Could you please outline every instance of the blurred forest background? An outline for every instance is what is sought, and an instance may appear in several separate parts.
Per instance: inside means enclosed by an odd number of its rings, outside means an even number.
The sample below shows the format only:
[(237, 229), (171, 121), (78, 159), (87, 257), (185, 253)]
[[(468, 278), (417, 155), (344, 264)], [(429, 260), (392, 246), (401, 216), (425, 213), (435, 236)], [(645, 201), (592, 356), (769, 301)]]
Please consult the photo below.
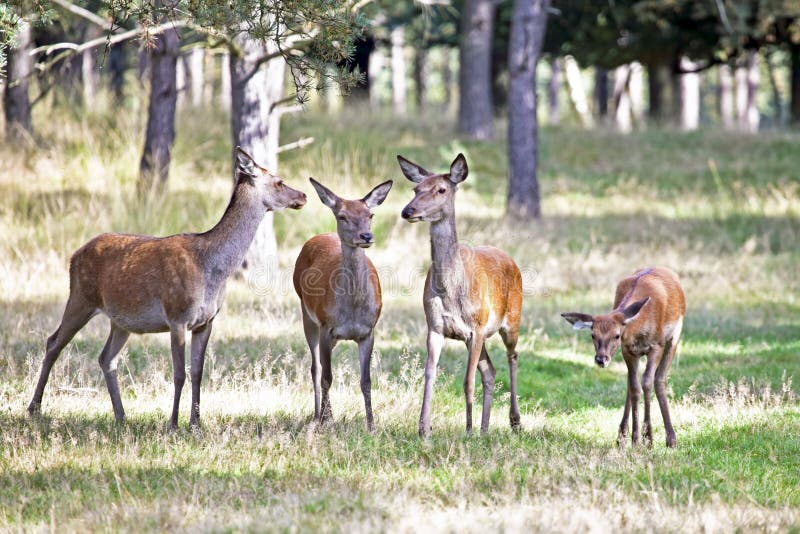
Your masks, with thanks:
[[(14, 0), (0, 4), (3, 112), (0, 151), (0, 530), (188, 530), (415, 531), (428, 526), (433, 530), (626, 531), (790, 531), (800, 525), (800, 410), (796, 385), (800, 356), (800, 10), (797, 0), (356, 0), (212, 1), (198, 0)], [(220, 218), (231, 196), (233, 148), (238, 144), (310, 198), (304, 209), (265, 217), (241, 275), (232, 280), (209, 347), (203, 384), (203, 427), (196, 433), (186, 428), (187, 394), (178, 432), (165, 431), (172, 380), (168, 335), (133, 338), (120, 357), (120, 384), (129, 422), (117, 427), (96, 360), (107, 333), (106, 319), (95, 319), (70, 343), (53, 369), (40, 419), (25, 415), (47, 338), (58, 324), (68, 292), (70, 254), (93, 236), (108, 231), (162, 235), (207, 230)], [(523, 270), (524, 298), (519, 346), (521, 433), (508, 430), (507, 363), (500, 357), (492, 424), (487, 436), (463, 436), (463, 344), (446, 345), (435, 395), (432, 439), (423, 442), (416, 436), (426, 347), (420, 283), (430, 262), (428, 227), (402, 222), (398, 213), (413, 196), (394, 159), (400, 153), (432, 170), (442, 171), (462, 151), (471, 169), (455, 200), (461, 242), (495, 245), (509, 253)], [(308, 237), (335, 229), (335, 221), (307, 185), (311, 175), (345, 198), (359, 198), (384, 179), (396, 180), (387, 201), (374, 211), (375, 246), (367, 252), (380, 271), (385, 299), (372, 361), (376, 433), (365, 433), (355, 345), (342, 342), (334, 355), (333, 426), (319, 432), (314, 425), (310, 361), (290, 274), (298, 251)], [(617, 280), (648, 264), (672, 267), (682, 278), (688, 305), (683, 343), (667, 383), (679, 449), (666, 451), (660, 417), (654, 417), (655, 446), (618, 450), (614, 441), (625, 398), (625, 367), (618, 356), (607, 370), (594, 367), (589, 339), (574, 335), (559, 314), (565, 311), (608, 312)], [(497, 339), (486, 346), (493, 355), (504, 350)]]

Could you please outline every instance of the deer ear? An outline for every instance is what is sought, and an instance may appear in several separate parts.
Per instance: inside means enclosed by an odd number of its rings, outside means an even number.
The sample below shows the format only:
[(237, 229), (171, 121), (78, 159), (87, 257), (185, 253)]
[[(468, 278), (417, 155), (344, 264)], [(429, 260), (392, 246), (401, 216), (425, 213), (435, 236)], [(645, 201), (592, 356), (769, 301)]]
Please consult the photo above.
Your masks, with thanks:
[(627, 307), (621, 311), (623, 318), (623, 324), (627, 324), (634, 320), (640, 312), (643, 307), (650, 301), (650, 296), (643, 299), (635, 302)]
[(315, 189), (318, 195), (323, 204), (332, 209), (335, 207), (339, 200), (339, 197), (329, 189), (324, 186), (320, 183), (310, 177), (309, 179), (312, 185)]
[(403, 173), (407, 179), (415, 183), (420, 183), (427, 177), (431, 175), (431, 173), (425, 169), (402, 156), (398, 155), (397, 158), (398, 162)]
[(563, 313), (560, 315), (573, 325), (573, 329), (578, 330), (584, 330), (591, 329), (593, 324), (594, 320), (593, 316), (588, 314), (573, 312)]
[(461, 183), (467, 178), (468, 172), (468, 167), (464, 154), (460, 153), (458, 155), (452, 163), (450, 169), (449, 179), (452, 183), (457, 184)]
[(251, 177), (255, 175), (255, 168), (254, 170), (255, 162), (251, 156), (238, 145), (235, 150), (236, 154), (236, 171)]
[(371, 209), (383, 203), (392, 187), (394, 181), (390, 180), (375, 187), (361, 200)]

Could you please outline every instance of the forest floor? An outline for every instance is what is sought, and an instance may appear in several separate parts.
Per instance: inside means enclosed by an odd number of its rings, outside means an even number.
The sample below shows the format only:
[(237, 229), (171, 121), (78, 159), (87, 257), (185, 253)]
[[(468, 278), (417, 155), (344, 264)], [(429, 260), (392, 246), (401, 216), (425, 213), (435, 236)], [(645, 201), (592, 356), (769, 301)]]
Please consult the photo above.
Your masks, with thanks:
[[(39, 116), (39, 148), (0, 148), (0, 530), (86, 530), (527, 531), (783, 531), (800, 529), (800, 408), (796, 383), (800, 364), (800, 133), (765, 132), (755, 136), (709, 131), (690, 133), (654, 130), (627, 135), (546, 127), (541, 133), (542, 222), (521, 224), (503, 219), (506, 167), (504, 144), (456, 141), (450, 123), (375, 117), (309, 115), (293, 118), (282, 137), (315, 136), (313, 146), (283, 155), (280, 171), (286, 182), (310, 194), (305, 210), (275, 214), (281, 267), (274, 285), (258, 272), (230, 282), (226, 304), (214, 326), (202, 389), (202, 428), (195, 433), (188, 428), (189, 386), (184, 389), (179, 431), (166, 430), (173, 389), (168, 335), (133, 336), (121, 356), (120, 375), (128, 423), (117, 427), (97, 359), (107, 334), (108, 319), (96, 317), (61, 354), (45, 393), (42, 417), (29, 419), (25, 411), (38, 373), (46, 338), (56, 329), (68, 291), (68, 258), (75, 249), (98, 232), (115, 231), (161, 234), (207, 230), (221, 216), (230, 195), (229, 134), (224, 116), (182, 112), (168, 194), (144, 203), (133, 199), (143, 127), (141, 120), (77, 113), (49, 121)], [(507, 362), (499, 338), (488, 343), (499, 377), (489, 434), (465, 436), (462, 383), (467, 353), (462, 343), (447, 342), (433, 404), (433, 437), (423, 442), (417, 436), (425, 354), (425, 322), (421, 304), (422, 274), (429, 263), (428, 226), (403, 222), (398, 213), (413, 194), (394, 161), (399, 153), (433, 170), (444, 170), (459, 150), (466, 154), (471, 170), (456, 199), (461, 242), (494, 245), (507, 251), (523, 269), (525, 283), (519, 369), (522, 432), (510, 432)], [(376, 246), (367, 251), (382, 273), (384, 311), (377, 328), (372, 377), (376, 432), (366, 433), (355, 344), (342, 342), (334, 353), (333, 424), (321, 429), (314, 424), (310, 362), (291, 279), (292, 264), (305, 238), (334, 229), (334, 218), (312, 192), (307, 176), (313, 176), (344, 197), (358, 198), (384, 179), (396, 180), (386, 203), (375, 210)], [(607, 370), (595, 367), (589, 335), (574, 332), (558, 313), (565, 311), (605, 312), (611, 308), (616, 281), (650, 264), (672, 267), (682, 278), (688, 304), (683, 343), (667, 384), (679, 447), (667, 450), (660, 415), (654, 410), (654, 445), (617, 449), (616, 434), (625, 398), (625, 367), (619, 354)]]

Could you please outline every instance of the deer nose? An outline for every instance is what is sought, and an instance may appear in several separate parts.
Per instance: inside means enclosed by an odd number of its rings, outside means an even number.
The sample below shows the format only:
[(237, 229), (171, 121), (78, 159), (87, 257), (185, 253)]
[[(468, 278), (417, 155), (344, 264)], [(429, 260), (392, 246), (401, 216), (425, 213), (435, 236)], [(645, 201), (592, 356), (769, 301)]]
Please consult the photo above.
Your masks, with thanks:
[(608, 358), (599, 354), (595, 356), (595, 360), (596, 364), (602, 368), (606, 366), (608, 362)]
[(366, 232), (368, 233), (363, 233), (359, 234), (359, 236), (364, 242), (368, 243), (372, 242), (373, 238), (373, 234), (370, 232)]
[(407, 219), (411, 217), (415, 213), (415, 209), (411, 206), (407, 206), (402, 210), (401, 215), (404, 219)]

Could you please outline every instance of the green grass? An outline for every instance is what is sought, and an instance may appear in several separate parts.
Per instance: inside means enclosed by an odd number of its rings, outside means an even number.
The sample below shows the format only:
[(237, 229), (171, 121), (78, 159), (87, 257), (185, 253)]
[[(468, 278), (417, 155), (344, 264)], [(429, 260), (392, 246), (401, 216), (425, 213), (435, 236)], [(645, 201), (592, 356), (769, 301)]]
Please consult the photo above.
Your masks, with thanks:
[[(334, 356), (333, 425), (319, 430), (313, 423), (309, 361), (290, 278), (293, 261), (305, 238), (334, 228), (333, 216), (312, 196), (304, 211), (276, 214), (281, 270), (278, 287), (266, 287), (248, 276), (230, 282), (226, 306), (214, 327), (202, 390), (202, 429), (188, 430), (188, 386), (184, 391), (180, 431), (165, 429), (172, 396), (172, 372), (166, 335), (134, 336), (121, 356), (120, 373), (128, 424), (117, 427), (96, 359), (108, 333), (106, 319), (94, 319), (63, 352), (46, 389), (42, 417), (31, 421), (24, 412), (37, 376), (46, 337), (56, 328), (67, 292), (67, 260), (89, 237), (106, 230), (163, 234), (207, 229), (220, 217), (230, 195), (227, 119), (216, 111), (181, 114), (169, 195), (143, 204), (133, 198), (143, 123), (129, 108), (112, 119), (102, 114), (37, 117), (41, 148), (0, 147), (0, 503), (0, 530), (421, 530), (797, 530), (800, 525), (800, 410), (795, 382), (800, 368), (800, 179), (800, 134), (771, 132), (748, 136), (706, 130), (692, 134), (652, 130), (628, 136), (548, 127), (542, 131), (543, 221), (521, 224), (503, 219), (506, 164), (503, 142), (479, 143), (457, 140), (447, 120), (395, 118), (360, 112), (331, 117), (316, 113), (290, 118), (282, 137), (315, 136), (314, 145), (282, 156), (280, 172), (287, 182), (309, 192), (308, 175), (355, 199), (388, 177), (397, 181), (386, 203), (375, 211), (377, 246), (368, 252), (381, 271), (385, 299), (373, 363), (373, 396), (377, 431), (365, 433), (355, 345), (343, 342)], [(433, 169), (444, 169), (459, 150), (467, 155), (471, 172), (458, 197), (459, 234), (464, 243), (492, 243), (510, 252), (523, 270), (526, 292), (520, 344), (520, 396), (523, 430), (516, 435), (508, 429), (508, 371), (499, 339), (488, 345), (499, 375), (489, 435), (465, 437), (462, 384), (466, 355), (462, 344), (449, 342), (441, 359), (433, 409), (433, 438), (423, 442), (416, 436), (425, 353), (420, 277), (429, 262), (427, 226), (403, 223), (397, 214), (413, 193), (395, 165), (398, 152)], [(608, 370), (594, 367), (589, 336), (575, 334), (559, 316), (562, 311), (608, 311), (616, 281), (637, 268), (654, 264), (672, 267), (681, 275), (688, 301), (684, 341), (668, 384), (679, 449), (666, 450), (660, 415), (654, 405), (655, 446), (618, 449), (614, 440), (625, 397), (625, 370), (619, 354)]]

